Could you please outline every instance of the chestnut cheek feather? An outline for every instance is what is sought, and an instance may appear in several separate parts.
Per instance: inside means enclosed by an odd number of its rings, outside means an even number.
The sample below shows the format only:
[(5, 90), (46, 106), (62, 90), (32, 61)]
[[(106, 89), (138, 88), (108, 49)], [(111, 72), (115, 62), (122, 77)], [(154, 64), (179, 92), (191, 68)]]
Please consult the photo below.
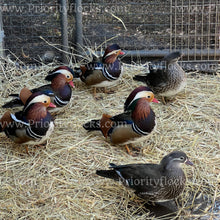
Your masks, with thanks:
[(116, 55), (110, 55), (110, 56), (105, 58), (105, 63), (114, 63), (116, 61), (117, 57)]
[(144, 120), (142, 119), (147, 118), (150, 113), (150, 107), (148, 101), (144, 98), (142, 98), (142, 99), (138, 101), (137, 105), (132, 115), (132, 118), (137, 121), (140, 120)]

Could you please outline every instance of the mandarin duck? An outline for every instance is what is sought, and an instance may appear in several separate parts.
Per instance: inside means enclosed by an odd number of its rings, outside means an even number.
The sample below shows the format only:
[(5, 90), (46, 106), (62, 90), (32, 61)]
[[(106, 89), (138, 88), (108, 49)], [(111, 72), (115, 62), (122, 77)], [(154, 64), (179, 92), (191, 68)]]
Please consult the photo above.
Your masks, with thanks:
[(150, 72), (145, 75), (135, 75), (133, 78), (134, 80), (141, 81), (147, 84), (151, 89), (155, 95), (159, 95), (162, 96), (164, 103), (164, 97), (174, 96), (178, 93), (182, 91), (186, 85), (186, 75), (182, 68), (177, 62), (177, 61), (184, 55), (179, 52), (174, 52), (167, 55), (161, 60), (165, 62), (165, 67), (160, 68), (156, 69), (151, 65), (149, 66), (149, 70)]
[(23, 110), (13, 114), (8, 111), (4, 114), (0, 120), (0, 131), (2, 132), (4, 131), (7, 137), (8, 137), (16, 143), (21, 144), (26, 144), (39, 145), (45, 141), (51, 134), (53, 132), (54, 126), (53, 118), (46, 108), (50, 107), (52, 108), (57, 107), (51, 102), (50, 97), (40, 92), (36, 92), (32, 94), (29, 90), (28, 96), (27, 93), (28, 93), (27, 88), (21, 89), (21, 94), (22, 100), (25, 104)]
[[(57, 111), (58, 109), (67, 105), (71, 99), (72, 91), (70, 86), (74, 87), (73, 80), (72, 82), (74, 73), (72, 69), (66, 66), (61, 66), (49, 72), (45, 79), (45, 80), (50, 81), (51, 81), (51, 84), (44, 85), (40, 87), (32, 89), (31, 92), (33, 93), (40, 92), (51, 97), (51, 102), (57, 106), (57, 108), (53, 111)], [(10, 96), (17, 97), (4, 105), (1, 107), (6, 108), (10, 108), (23, 105), (26, 104), (22, 102), (20, 94), (12, 94), (8, 96)], [(52, 112), (52, 108), (49, 108), (49, 111)]]
[(110, 170), (97, 170), (96, 173), (97, 175), (115, 180), (122, 182), (126, 186), (134, 190), (136, 195), (148, 201), (157, 202), (162, 202), (174, 199), (179, 196), (182, 192), (185, 186), (186, 178), (184, 173), (181, 167), (182, 164), (192, 165), (194, 164), (190, 161), (185, 153), (181, 151), (173, 151), (164, 157), (159, 164), (154, 164), (150, 163), (144, 164), (138, 163), (140, 164), (116, 165), (110, 162)]
[(121, 51), (121, 49), (117, 44), (113, 44), (113, 45), (108, 46), (105, 51), (103, 56), (99, 59), (93, 59), (93, 61), (85, 65), (81, 66), (79, 67), (81, 68), (75, 68), (75, 77), (81, 78), (82, 83), (83, 81), (86, 85), (94, 87), (94, 96), (96, 99), (96, 87), (110, 87), (117, 83), (121, 75), (122, 71), (122, 65), (118, 58), (119, 55), (123, 55), (125, 53)]
[(128, 153), (131, 154), (130, 150), (127, 144), (135, 142), (142, 137), (144, 137), (153, 131), (156, 123), (155, 120), (155, 114), (150, 107), (150, 102), (159, 102), (154, 98), (154, 94), (147, 87), (143, 87), (136, 88), (128, 97), (125, 103), (124, 107), (125, 111), (121, 114), (113, 116), (108, 115), (104, 113), (100, 120), (92, 120), (88, 122), (83, 125), (84, 129), (90, 131), (97, 130), (101, 131), (105, 138), (110, 138), (110, 142), (113, 144), (125, 145)]

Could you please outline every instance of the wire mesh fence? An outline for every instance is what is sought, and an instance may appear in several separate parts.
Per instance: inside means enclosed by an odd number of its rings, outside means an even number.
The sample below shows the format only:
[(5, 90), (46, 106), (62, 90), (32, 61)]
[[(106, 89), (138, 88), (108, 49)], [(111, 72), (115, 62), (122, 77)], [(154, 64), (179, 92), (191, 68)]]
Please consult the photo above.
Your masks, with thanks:
[[(78, 23), (77, 25), (82, 25), (83, 32), (83, 45), (91, 47), (102, 44), (103, 48), (107, 44), (116, 42), (125, 50), (130, 54), (144, 56), (161, 56), (170, 51), (175, 50), (180, 50), (184, 52), (186, 60), (200, 60), (218, 61), (220, 56), (220, 0), (147, 0), (138, 0), (134, 1), (126, 0), (84, 0), (81, 6), (76, 7), (75, 1), (69, 0), (66, 9), (68, 13), (68, 29), (69, 45), (74, 47), (76, 43), (76, 30), (75, 26), (77, 13), (82, 15), (82, 24)], [(33, 60), (45, 59), (49, 56), (61, 58), (60, 51), (55, 49), (54, 44), (59, 49), (61, 45), (62, 29), (60, 23), (61, 18), (60, 13), (61, 9), (58, 2), (50, 0), (42, 0), (38, 1), (34, 0), (3, 0), (0, 6), (2, 12), (5, 37), (5, 48), (13, 53), (22, 60), (28, 61)], [(42, 40), (39, 36), (43, 37), (46, 40)]]
[[(202, 0), (198, 1), (193, 1), (189, 0), (187, 1), (183, 1), (174, 0), (171, 4), (171, 13), (172, 17), (171, 22), (171, 48), (176, 50), (177, 49), (183, 49), (192, 50), (191, 54), (194, 60), (200, 59), (201, 60), (208, 60), (212, 59), (216, 60), (219, 56), (220, 42), (220, 16), (219, 12), (220, 10), (220, 6), (219, 1), (206, 1)], [(188, 56), (190, 55), (188, 52)]]
[[(111, 41), (116, 41), (124, 48), (128, 50), (139, 50), (146, 49), (150, 50), (155, 49), (169, 49), (169, 45), (170, 11), (170, 1), (147, 1), (141, 0), (133, 2), (134, 1), (128, 1), (120, 0), (118, 1), (91, 1), (83, 2), (83, 10), (84, 8), (83, 16), (84, 40), (88, 39), (92, 45), (99, 43), (104, 40), (115, 38)], [(95, 11), (95, 13), (89, 13), (89, 11)]]
[(58, 6), (54, 1), (48, 0), (9, 0), (3, 0), (1, 7), (2, 14), (3, 20), (3, 25), (5, 38), (4, 39), (5, 44), (6, 54), (10, 54), (13, 59), (18, 58), (25, 62), (36, 62), (42, 59), (47, 59), (47, 56), (54, 56), (59, 52), (51, 48), (45, 41), (55, 45), (61, 45), (61, 33), (60, 20)]
[[(83, 16), (84, 40), (89, 39), (90, 44), (101, 43), (105, 39), (118, 38), (111, 41), (118, 41), (121, 46), (128, 50), (183, 50), (187, 56), (187, 59), (200, 60), (216, 60), (219, 58), (220, 40), (220, 2), (211, 0), (206, 1), (202, 0), (172, 0), (164, 1), (158, 0), (154, 1), (150, 0), (146, 1), (142, 0), (134, 1), (102, 1), (88, 1), (83, 3)], [(93, 13), (88, 13), (92, 11), (96, 11)]]

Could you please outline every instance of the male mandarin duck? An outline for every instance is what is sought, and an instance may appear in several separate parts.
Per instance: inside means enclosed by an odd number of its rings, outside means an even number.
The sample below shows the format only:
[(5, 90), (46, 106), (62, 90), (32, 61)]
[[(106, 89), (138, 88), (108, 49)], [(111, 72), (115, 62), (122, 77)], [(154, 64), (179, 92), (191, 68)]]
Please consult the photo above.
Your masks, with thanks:
[(148, 201), (157, 202), (162, 202), (174, 199), (179, 196), (182, 192), (185, 186), (186, 178), (184, 173), (181, 167), (182, 164), (192, 165), (194, 164), (190, 161), (185, 153), (181, 151), (173, 151), (164, 157), (159, 164), (153, 164), (149, 163), (145, 164), (136, 164), (120, 165), (118, 166), (110, 162), (110, 170), (97, 170), (96, 173), (97, 175), (115, 180), (120, 181), (126, 186), (134, 190), (136, 195)]
[[(51, 97), (51, 102), (57, 106), (58, 107), (62, 107), (67, 105), (71, 99), (72, 91), (70, 86), (74, 87), (73, 80), (72, 82), (74, 73), (72, 69), (66, 66), (61, 66), (49, 72), (45, 79), (45, 80), (50, 81), (51, 81), (51, 84), (44, 85), (40, 87), (32, 89), (31, 91), (32, 93), (39, 92), (40, 92)], [(12, 94), (9, 96), (14, 96), (17, 97), (1, 107), (5, 108), (10, 108), (23, 105), (23, 103), (20, 97), (20, 94)]]
[(53, 118), (46, 108), (50, 107), (52, 108), (57, 107), (51, 102), (50, 97), (40, 92), (36, 92), (32, 94), (30, 91), (28, 92), (27, 88), (21, 89), (21, 99), (25, 104), (23, 110), (12, 114), (8, 111), (4, 114), (0, 120), (0, 131), (2, 132), (4, 131), (7, 136), (16, 143), (21, 144), (31, 144), (38, 145), (44, 142), (51, 134), (53, 132), (54, 126)]
[(107, 47), (104, 54), (100, 60), (94, 60), (91, 62), (85, 65), (75, 69), (76, 71), (75, 75), (81, 79), (86, 85), (94, 87), (94, 97), (96, 97), (96, 87), (108, 87), (112, 86), (117, 83), (121, 75), (122, 71), (122, 65), (118, 58), (119, 55), (123, 55), (125, 53), (121, 51), (121, 48), (116, 44), (114, 44)]
[(135, 89), (128, 97), (125, 103), (124, 108), (125, 109), (124, 113), (115, 116), (111, 116), (104, 113), (100, 120), (92, 120), (83, 125), (84, 128), (89, 131), (100, 130), (105, 138), (109, 137), (112, 144), (121, 144), (125, 146), (129, 154), (131, 154), (130, 150), (127, 144), (135, 142), (142, 137), (144, 137), (153, 131), (156, 123), (155, 120), (155, 114), (150, 107), (150, 102), (158, 102), (154, 97), (154, 95), (150, 89), (143, 86)]
[(161, 60), (165, 62), (166, 66), (162, 68), (155, 69), (151, 64), (149, 68), (150, 72), (151, 73), (147, 73), (147, 75), (137, 75), (132, 78), (135, 80), (145, 82), (152, 90), (155, 95), (159, 95), (163, 97), (175, 96), (175, 95), (183, 90), (186, 85), (186, 75), (182, 68), (177, 62), (177, 61), (184, 55), (179, 52), (174, 52), (165, 56), (165, 57)]

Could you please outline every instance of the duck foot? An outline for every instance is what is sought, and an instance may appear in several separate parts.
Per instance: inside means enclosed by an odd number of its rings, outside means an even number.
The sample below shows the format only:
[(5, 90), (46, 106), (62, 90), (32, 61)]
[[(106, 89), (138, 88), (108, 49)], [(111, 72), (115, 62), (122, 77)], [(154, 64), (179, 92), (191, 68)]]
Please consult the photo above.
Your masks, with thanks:
[(114, 94), (116, 92), (113, 90), (107, 90), (106, 86), (105, 88), (104, 86), (104, 93), (109, 94)]
[(166, 105), (166, 101), (164, 96), (162, 96), (162, 102), (165, 106)]
[(131, 152), (128, 145), (126, 143), (125, 147), (128, 154), (131, 155)]
[(141, 149), (141, 147), (137, 146), (132, 146), (131, 144), (132, 149), (137, 152), (140, 153)]
[[(37, 149), (37, 148), (41, 148), (41, 149), (45, 147), (47, 144), (48, 143), (46, 143), (42, 144), (34, 145), (34, 149), (35, 147), (34, 151), (38, 150)], [(25, 146), (26, 153), (30, 156), (31, 156), (31, 155), (29, 151), (28, 145)]]
[(30, 156), (29, 149), (28, 150), (28, 145), (25, 146), (26, 153)]
[[(170, 201), (166, 201), (168, 202), (151, 202), (147, 203), (144, 205), (147, 210), (150, 211), (150, 216), (155, 216), (157, 220), (158, 219), (176, 219), (176, 213), (178, 210), (174, 203)], [(165, 216), (166, 216), (166, 218), (162, 218)]]
[(135, 151), (131, 151), (127, 143), (125, 146), (125, 147), (127, 151), (128, 154), (135, 157), (136, 156), (138, 156), (140, 152), (141, 148), (139, 147), (134, 147), (131, 145), (130, 145), (132, 149), (133, 150)]
[(168, 97), (170, 98), (162, 96), (161, 100), (162, 98), (162, 103), (165, 105), (170, 102), (173, 102), (177, 100), (175, 97), (171, 98), (173, 97)]
[(97, 95), (96, 92), (96, 87), (94, 87), (93, 90), (93, 96), (96, 100)]
[(103, 100), (103, 97), (101, 96), (97, 97), (99, 96), (95, 96), (94, 98), (96, 101), (101, 100)]
[(103, 97), (102, 96), (98, 97), (97, 95), (97, 91), (95, 86), (93, 89), (93, 96), (95, 100), (103, 100)]

